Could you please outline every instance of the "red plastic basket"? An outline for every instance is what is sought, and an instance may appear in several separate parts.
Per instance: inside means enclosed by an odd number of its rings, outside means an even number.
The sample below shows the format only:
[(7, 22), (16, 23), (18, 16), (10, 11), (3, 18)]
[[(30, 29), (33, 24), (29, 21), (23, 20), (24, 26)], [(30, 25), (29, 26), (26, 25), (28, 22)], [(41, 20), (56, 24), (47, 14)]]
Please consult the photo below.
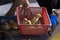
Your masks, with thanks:
[[(48, 13), (45, 7), (31, 7), (29, 9), (31, 13), (30, 17), (28, 18), (28, 15), (27, 16), (28, 19), (30, 19), (33, 18), (33, 17), (37, 12), (40, 12), (42, 16), (41, 21), (42, 22), (42, 25), (35, 24), (34, 25), (32, 24), (32, 25), (28, 25), (28, 24), (21, 24), (22, 21), (23, 21), (24, 18), (26, 17), (24, 14), (25, 12), (23, 13), (23, 11), (21, 13), (22, 7), (18, 7), (16, 8), (17, 20), (19, 26), (20, 33), (21, 35), (43, 35), (43, 34), (47, 34), (48, 33), (48, 28), (50, 26), (50, 19), (49, 19), (49, 16)], [(34, 27), (34, 28), (31, 27)], [(35, 28), (35, 29), (34, 29)]]

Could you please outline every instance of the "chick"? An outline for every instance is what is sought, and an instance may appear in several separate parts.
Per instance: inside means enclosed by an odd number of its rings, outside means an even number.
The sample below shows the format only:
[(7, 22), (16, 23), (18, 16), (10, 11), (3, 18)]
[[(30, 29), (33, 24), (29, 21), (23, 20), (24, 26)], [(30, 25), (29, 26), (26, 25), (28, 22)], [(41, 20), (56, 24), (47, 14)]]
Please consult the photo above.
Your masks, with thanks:
[(5, 30), (10, 30), (11, 29), (10, 25), (6, 22), (3, 26), (2, 28)]
[(37, 13), (35, 17), (40, 18), (43, 16), (39, 13)]
[(16, 23), (12, 20), (11, 19), (9, 25), (10, 25), (12, 29), (18, 29), (18, 24)]
[(31, 26), (31, 21), (29, 20), (27, 20), (27, 24), (30, 24)]
[(31, 21), (26, 18), (24, 18), (23, 24), (31, 24)]
[(34, 18), (31, 20), (32, 24), (36, 24), (38, 22), (39, 18), (41, 18), (42, 17), (40, 13), (39, 13), (37, 14), (36, 14)]
[(23, 23), (23, 24), (27, 24), (27, 18), (24, 18)]

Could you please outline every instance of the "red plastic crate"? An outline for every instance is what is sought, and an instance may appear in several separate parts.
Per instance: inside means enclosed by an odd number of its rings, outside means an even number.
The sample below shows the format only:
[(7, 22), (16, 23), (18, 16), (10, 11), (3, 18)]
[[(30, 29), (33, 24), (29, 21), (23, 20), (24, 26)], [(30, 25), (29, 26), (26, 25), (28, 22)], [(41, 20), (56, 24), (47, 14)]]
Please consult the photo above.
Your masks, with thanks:
[[(33, 18), (34, 15), (38, 12), (40, 12), (42, 16), (41, 20), (42, 24), (42, 25), (35, 24), (33, 25), (34, 24), (30, 25), (26, 24), (21, 24), (21, 23), (25, 17), (24, 13), (26, 12), (22, 13), (24, 12), (21, 13), (21, 11), (22, 7), (17, 7), (16, 10), (17, 17), (17, 21), (19, 26), (20, 34), (23, 35), (41, 35), (49, 33), (48, 32), (48, 27), (52, 25), (49, 24), (51, 24), (47, 10), (45, 7), (30, 7), (29, 11), (30, 10), (32, 14), (31, 16), (30, 14), (30, 18), (27, 19), (29, 19)], [(31, 27), (35, 27), (37, 29), (32, 29)], [(22, 14), (22, 15), (21, 16), (21, 14)], [(28, 18), (28, 15), (27, 16)]]

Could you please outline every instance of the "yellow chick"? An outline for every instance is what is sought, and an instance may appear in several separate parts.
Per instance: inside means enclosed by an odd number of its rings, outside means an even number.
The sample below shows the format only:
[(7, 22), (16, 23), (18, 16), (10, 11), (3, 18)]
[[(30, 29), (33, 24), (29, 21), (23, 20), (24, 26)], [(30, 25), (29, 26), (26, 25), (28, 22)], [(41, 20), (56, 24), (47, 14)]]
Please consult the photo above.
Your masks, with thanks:
[(31, 21), (29, 20), (27, 20), (27, 24), (30, 24), (31, 26)]
[(23, 24), (27, 24), (27, 18), (24, 18), (23, 23)]
[(39, 13), (37, 13), (35, 17), (39, 18), (43, 16)]
[(24, 18), (23, 24), (31, 24), (31, 21), (26, 18)]
[(39, 18), (41, 18), (42, 17), (40, 13), (39, 13), (37, 14), (36, 14), (34, 18), (31, 20), (32, 24), (34, 24), (38, 22)]

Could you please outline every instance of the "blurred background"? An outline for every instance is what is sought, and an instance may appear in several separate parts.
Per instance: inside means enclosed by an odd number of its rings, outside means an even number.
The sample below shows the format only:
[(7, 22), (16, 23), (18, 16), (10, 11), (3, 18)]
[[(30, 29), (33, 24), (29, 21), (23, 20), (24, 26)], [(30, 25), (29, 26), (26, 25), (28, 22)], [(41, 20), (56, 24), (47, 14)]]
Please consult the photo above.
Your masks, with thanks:
[[(43, 35), (29, 36), (24, 36), (20, 35), (20, 34), (19, 30), (6, 31), (1, 28), (1, 25), (0, 27), (0, 40), (58, 40), (56, 39), (60, 40), (59, 37), (60, 39), (60, 9), (52, 9), (52, 14), (50, 15), (48, 14), (51, 24), (50, 29), (47, 34)], [(12, 19), (15, 21), (17, 20), (17, 18), (15, 14), (16, 14), (16, 9), (17, 7), (21, 7), (21, 0), (0, 0), (0, 22), (3, 18), (4, 20), (9, 19), (9, 20)], [(32, 7), (40, 7), (37, 1), (35, 0), (29, 0), (29, 6)], [(47, 9), (47, 11), (48, 11), (48, 10)], [(1, 24), (1, 21), (0, 23)]]

